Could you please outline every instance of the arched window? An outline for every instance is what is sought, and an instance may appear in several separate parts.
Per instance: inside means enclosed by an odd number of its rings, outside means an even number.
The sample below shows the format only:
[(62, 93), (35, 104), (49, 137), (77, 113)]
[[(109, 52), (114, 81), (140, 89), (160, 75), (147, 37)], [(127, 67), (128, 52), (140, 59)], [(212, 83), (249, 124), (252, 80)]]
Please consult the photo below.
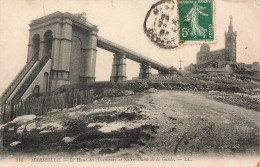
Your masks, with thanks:
[(40, 86), (38, 85), (37, 84), (34, 88), (32, 93), (35, 94), (41, 93), (40, 92)]
[(45, 93), (49, 92), (48, 91), (49, 83), (49, 75), (46, 71), (44, 74), (43, 87)]

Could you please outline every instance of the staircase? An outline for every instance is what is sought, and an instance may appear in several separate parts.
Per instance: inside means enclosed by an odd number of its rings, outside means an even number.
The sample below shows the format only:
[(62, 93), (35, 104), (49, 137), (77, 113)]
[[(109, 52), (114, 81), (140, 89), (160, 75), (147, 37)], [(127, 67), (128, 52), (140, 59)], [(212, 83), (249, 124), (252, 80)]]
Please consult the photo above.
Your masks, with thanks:
[(39, 52), (37, 52), (34, 56), (23, 68), (15, 78), (4, 92), (2, 95), (1, 100), (0, 99), (1, 104), (5, 103), (10, 96), (12, 94), (19, 84), (30, 70), (36, 62), (38, 60)]
[(40, 60), (40, 61), (23, 83), (16, 93), (12, 99), (12, 101), (15, 105), (19, 101), (25, 92), (29, 87), (33, 81), (37, 76), (51, 57), (51, 54), (47, 54), (49, 55), (44, 56), (42, 60)]

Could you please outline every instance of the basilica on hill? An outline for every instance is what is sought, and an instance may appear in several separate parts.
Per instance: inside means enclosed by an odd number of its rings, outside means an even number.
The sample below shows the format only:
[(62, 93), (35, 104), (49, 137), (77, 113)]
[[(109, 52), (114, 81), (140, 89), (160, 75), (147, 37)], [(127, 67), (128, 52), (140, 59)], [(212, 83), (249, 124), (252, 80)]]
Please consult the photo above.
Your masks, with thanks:
[(200, 50), (197, 54), (197, 68), (200, 69), (206, 68), (209, 67), (217, 68), (221, 68), (226, 66), (226, 64), (232, 64), (236, 63), (236, 40), (237, 34), (236, 30), (234, 33), (233, 28), (232, 21), (232, 17), (230, 17), (230, 23), (228, 28), (228, 32), (225, 32), (225, 48), (219, 50), (211, 51), (210, 52), (210, 47), (209, 45), (205, 43), (201, 45)]
[(200, 50), (197, 54), (196, 57), (196, 64), (191, 64), (187, 67), (184, 67), (185, 71), (196, 72), (194, 71), (201, 72), (230, 72), (239, 71), (244, 68), (247, 67), (252, 70), (254, 70), (259, 71), (260, 69), (259, 62), (255, 62), (251, 65), (245, 65), (245, 63), (237, 63), (236, 58), (236, 43), (237, 31), (233, 30), (232, 20), (232, 16), (231, 15), (227, 33), (225, 30), (225, 48), (217, 50), (211, 51), (210, 52), (210, 47), (209, 45), (205, 43), (201, 45)]

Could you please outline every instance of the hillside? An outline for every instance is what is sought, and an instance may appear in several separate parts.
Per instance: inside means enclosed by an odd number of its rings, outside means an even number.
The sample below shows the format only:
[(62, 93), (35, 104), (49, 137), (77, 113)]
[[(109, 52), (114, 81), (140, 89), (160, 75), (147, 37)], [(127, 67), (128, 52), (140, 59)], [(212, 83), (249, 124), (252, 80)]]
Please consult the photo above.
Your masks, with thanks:
[(99, 99), (88, 105), (82, 105), (62, 110), (53, 110), (46, 115), (40, 116), (29, 115), (25, 116), (21, 116), (10, 122), (1, 126), (3, 137), (4, 155), (9, 156), (23, 155), (26, 156), (65, 156), (110, 157), (130, 157), (134, 158), (143, 157), (154, 155), (158, 156), (163, 155), (217, 155), (221, 156), (226, 155), (259, 155), (259, 138), (260, 126), (259, 119), (260, 113), (256, 111), (216, 101), (214, 95), (224, 92), (213, 91), (205, 92), (188, 91), (158, 90), (152, 88), (143, 92), (133, 92), (129, 91), (125, 96), (105, 98)]

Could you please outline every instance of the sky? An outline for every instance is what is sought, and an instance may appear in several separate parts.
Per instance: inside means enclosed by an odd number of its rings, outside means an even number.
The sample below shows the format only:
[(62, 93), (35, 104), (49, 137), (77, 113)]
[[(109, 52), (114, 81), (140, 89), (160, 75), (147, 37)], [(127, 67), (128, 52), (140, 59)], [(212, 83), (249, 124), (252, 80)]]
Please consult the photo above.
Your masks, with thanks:
[[(173, 49), (164, 49), (157, 46), (148, 39), (143, 30), (143, 25), (145, 17), (150, 7), (159, 0), (0, 0), (0, 94), (9, 85), (25, 64), (27, 55), (29, 34), (29, 25), (32, 20), (53, 13), (57, 11), (75, 13), (85, 12), (87, 16), (87, 21), (98, 26), (99, 31), (98, 35), (132, 50), (166, 65), (179, 68), (179, 60), (183, 60), (182, 67), (187, 66), (191, 63), (196, 63), (196, 54), (199, 50), (200, 45), (187, 45)], [(214, 17), (215, 19), (215, 28), (217, 41), (210, 45), (211, 50), (215, 50), (224, 48), (224, 31), (227, 31), (229, 23), (229, 16), (233, 15), (233, 26), (235, 31), (237, 31), (237, 62), (251, 63), (255, 61), (260, 61), (260, 6), (256, 4), (255, 0), (215, 0), (215, 6), (216, 12)], [(97, 54), (96, 77), (96, 81), (109, 80), (111, 74), (113, 53), (98, 48)], [(138, 76), (139, 68), (139, 64), (133, 61), (127, 60), (127, 79)], [(156, 73), (156, 69), (151, 71)]]

